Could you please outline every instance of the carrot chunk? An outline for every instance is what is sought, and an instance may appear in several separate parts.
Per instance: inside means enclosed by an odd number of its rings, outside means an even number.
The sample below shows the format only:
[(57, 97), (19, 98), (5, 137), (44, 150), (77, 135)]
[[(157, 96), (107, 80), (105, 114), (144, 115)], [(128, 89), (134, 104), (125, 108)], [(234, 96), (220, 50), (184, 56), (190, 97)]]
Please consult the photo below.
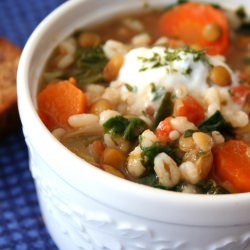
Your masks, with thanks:
[(191, 122), (197, 125), (203, 121), (205, 117), (205, 112), (203, 108), (194, 98), (190, 96), (187, 96), (178, 100), (177, 100), (176, 104), (174, 107), (174, 115), (177, 116), (185, 116)]
[(172, 130), (173, 132), (173, 127), (171, 123), (171, 120), (174, 118), (171, 116), (164, 119), (164, 120), (160, 122), (155, 131), (155, 133), (158, 138), (161, 142), (166, 142), (170, 140), (169, 136), (171, 132)]
[[(158, 28), (160, 35), (164, 35), (173, 38), (177, 38), (184, 41), (187, 45), (197, 45), (203, 48), (207, 49), (207, 53), (211, 55), (218, 54), (224, 54), (227, 52), (229, 45), (229, 29), (227, 20), (224, 14), (221, 10), (216, 9), (209, 4), (189, 2), (179, 5), (175, 6), (174, 8), (165, 12), (160, 19), (158, 26)], [(209, 34), (205, 36), (204, 31), (209, 25), (218, 27), (219, 31), (218, 39), (214, 40), (206, 39)], [(214, 37), (214, 33), (210, 35)]]
[(215, 149), (213, 153), (214, 153), (214, 171), (215, 175), (222, 183), (226, 183), (231, 187), (233, 192), (250, 192), (250, 145), (240, 140), (230, 140), (222, 144), (218, 145)]
[(241, 84), (241, 85), (231, 88), (232, 98), (233, 101), (242, 107), (243, 111), (247, 113), (250, 119), (250, 86), (246, 84)]
[(58, 126), (63, 127), (68, 127), (68, 118), (72, 115), (86, 112), (87, 104), (87, 100), (85, 94), (76, 86), (76, 82), (74, 78), (70, 78), (69, 80), (62, 81), (52, 84), (47, 85), (38, 95), (37, 100), (38, 109), (38, 113), (40, 117), (47, 127), (51, 130)]
[(234, 102), (240, 105), (243, 105), (246, 101), (247, 98), (250, 94), (250, 87), (247, 85), (242, 84), (242, 85), (237, 86), (232, 88), (231, 90), (232, 94), (232, 98)]

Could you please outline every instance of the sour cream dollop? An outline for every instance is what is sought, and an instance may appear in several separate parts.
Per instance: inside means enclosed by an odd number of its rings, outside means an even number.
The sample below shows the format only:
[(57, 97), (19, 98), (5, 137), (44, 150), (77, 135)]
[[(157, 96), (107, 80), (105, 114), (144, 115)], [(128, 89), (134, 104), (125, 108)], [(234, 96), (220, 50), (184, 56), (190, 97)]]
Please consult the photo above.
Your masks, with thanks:
[(203, 92), (209, 88), (208, 77), (210, 65), (222, 65), (227, 68), (233, 79), (235, 78), (231, 70), (223, 61), (221, 57), (209, 57), (203, 52), (193, 50), (189, 48), (173, 49), (162, 47), (154, 47), (152, 48), (137, 48), (130, 51), (126, 54), (124, 63), (119, 73), (118, 78), (119, 81), (127, 84), (134, 88), (138, 94), (142, 93), (152, 82), (157, 87), (162, 87), (169, 91), (171, 91), (179, 85), (185, 85), (190, 92)]
[[(232, 82), (231, 86), (238, 84), (238, 80), (236, 75), (225, 62), (224, 56), (210, 56), (206, 55), (205, 51), (196, 51), (188, 47), (175, 49), (157, 46), (150, 48), (136, 48), (129, 51), (125, 56), (123, 65), (119, 72), (117, 82), (120, 87), (121, 100), (127, 104), (127, 112), (132, 114), (139, 115), (144, 113), (147, 109), (157, 111), (161, 104), (162, 97), (167, 92), (171, 92), (177, 99), (187, 95), (191, 95), (203, 105), (207, 105), (205, 98), (209, 89), (216, 89), (219, 98), (224, 95), (229, 106), (230, 102), (228, 87), (221, 87), (209, 81), (209, 73), (212, 66), (217, 66), (221, 65), (227, 69), (231, 77)], [(220, 101), (216, 108), (220, 108)], [(211, 116), (211, 111), (206, 114)]]

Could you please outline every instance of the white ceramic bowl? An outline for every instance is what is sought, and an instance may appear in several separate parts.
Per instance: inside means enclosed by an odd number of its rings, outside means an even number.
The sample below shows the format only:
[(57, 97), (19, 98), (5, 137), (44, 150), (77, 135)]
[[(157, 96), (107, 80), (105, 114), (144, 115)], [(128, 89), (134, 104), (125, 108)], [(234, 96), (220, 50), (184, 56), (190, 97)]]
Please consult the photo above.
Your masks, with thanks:
[[(76, 0), (67, 2), (52, 13), (37, 27), (24, 48), (18, 71), (18, 102), (25, 138), (29, 149), (30, 167), (36, 186), (43, 217), (50, 233), (60, 250), (75, 250), (79, 249), (94, 250), (165, 250), (169, 249), (188, 250), (202, 249), (209, 250), (250, 249), (250, 193), (213, 196), (185, 194), (159, 190), (127, 181), (108, 174), (92, 166), (69, 151), (54, 138), (42, 123), (36, 112), (36, 99), (38, 80), (44, 65), (53, 48), (64, 38), (77, 28), (96, 22), (100, 22), (116, 13), (140, 8), (145, 1), (133, 0)], [(171, 2), (166, 0), (149, 1), (152, 5), (161, 5)], [(237, 5), (244, 4), (250, 7), (249, 1), (238, 0)], [(229, 7), (236, 4), (235, 0), (224, 1)]]

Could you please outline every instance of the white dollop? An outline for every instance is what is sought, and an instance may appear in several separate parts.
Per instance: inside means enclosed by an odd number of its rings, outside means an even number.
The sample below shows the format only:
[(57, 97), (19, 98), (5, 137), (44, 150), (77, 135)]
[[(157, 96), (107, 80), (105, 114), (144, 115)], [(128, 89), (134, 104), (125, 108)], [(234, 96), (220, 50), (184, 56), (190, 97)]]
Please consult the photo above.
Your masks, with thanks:
[[(172, 49), (160, 46), (156, 46), (151, 48), (147, 48), (143, 47), (130, 50), (124, 57), (124, 63), (119, 72), (117, 81), (121, 87), (121, 98), (127, 105), (127, 112), (132, 114), (139, 115), (145, 111), (146, 107), (150, 107), (154, 110), (158, 110), (160, 103), (160, 96), (169, 91), (180, 96), (191, 95), (202, 102), (207, 91), (211, 88), (211, 84), (208, 79), (209, 73), (211, 66), (216, 66), (221, 65), (227, 68), (232, 80), (232, 85), (236, 85), (238, 81), (236, 76), (226, 63), (223, 56), (208, 56), (201, 52), (186, 48)], [(221, 91), (227, 91), (229, 87), (221, 87), (213, 85)]]
[[(178, 86), (184, 84), (190, 92), (202, 92), (209, 88), (208, 81), (207, 82), (209, 71), (209, 64), (203, 60), (199, 59), (195, 59), (193, 52), (189, 52), (180, 49), (176, 50), (178, 58), (172, 61), (166, 61), (166, 53), (176, 51), (173, 49), (167, 49), (163, 47), (154, 47), (152, 48), (137, 48), (130, 51), (126, 54), (124, 63), (118, 75), (118, 80), (122, 82), (130, 85), (136, 89), (138, 94), (145, 92), (145, 90), (150, 84), (154, 83), (156, 87), (163, 87), (167, 90), (172, 91)], [(221, 65), (226, 66), (221, 57), (208, 57), (209, 62), (211, 61), (213, 65)], [(231, 69), (229, 74), (232, 74)]]

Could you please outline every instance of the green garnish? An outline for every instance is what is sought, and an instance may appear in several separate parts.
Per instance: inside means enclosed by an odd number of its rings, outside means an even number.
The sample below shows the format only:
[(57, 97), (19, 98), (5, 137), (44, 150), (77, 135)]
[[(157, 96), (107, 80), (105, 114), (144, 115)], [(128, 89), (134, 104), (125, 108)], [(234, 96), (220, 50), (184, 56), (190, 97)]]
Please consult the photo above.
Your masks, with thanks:
[(115, 116), (106, 121), (103, 125), (105, 133), (107, 133), (111, 134), (115, 136), (123, 136), (125, 130), (129, 123), (128, 119), (125, 118), (121, 116)]
[(129, 121), (128, 125), (125, 130), (123, 135), (124, 139), (128, 140), (129, 141), (134, 141), (139, 138), (138, 137), (147, 127), (144, 121), (138, 118), (132, 118), (127, 121)]
[(155, 84), (152, 84), (151, 87), (151, 94), (150, 99), (153, 103), (154, 102), (158, 100), (163, 97), (165, 93), (165, 89), (161, 87), (156, 87)]
[(239, 6), (241, 7), (237, 8), (235, 12), (238, 17), (243, 20), (244, 19), (248, 16), (247, 15), (245, 8), (243, 6)]
[(206, 133), (210, 133), (214, 131), (218, 131), (224, 136), (227, 138), (233, 138), (235, 133), (234, 134), (234, 130), (230, 123), (226, 122), (220, 111), (216, 111), (214, 114), (198, 126), (198, 130), (186, 130), (184, 133), (184, 137), (191, 137), (195, 132), (200, 131)]
[[(225, 189), (217, 184), (214, 180), (204, 180), (195, 185), (193, 185), (193, 187), (195, 191), (195, 193), (200, 194), (206, 194), (210, 195), (211, 194), (215, 195), (224, 194), (228, 194), (229, 192)], [(171, 189), (172, 190), (178, 192), (182, 192), (191, 184), (184, 183), (186, 182), (181, 182)]]
[(194, 130), (188, 129), (190, 130), (186, 130), (184, 133), (184, 138), (191, 137), (193, 134), (194, 133), (198, 131)]
[(163, 152), (170, 156), (177, 164), (178, 166), (181, 162), (181, 158), (178, 156), (177, 149), (174, 144), (172, 144), (168, 143), (167, 145), (163, 145), (160, 143), (155, 143), (155, 144), (149, 147), (143, 147), (140, 143), (140, 146), (143, 152), (144, 158), (144, 160), (143, 165), (147, 168), (148, 172), (151, 172), (154, 166), (154, 158), (159, 154)]
[(247, 22), (243, 22), (240, 27), (239, 26), (238, 32), (242, 34), (250, 35), (250, 21), (245, 21)]
[(144, 121), (138, 118), (134, 118), (128, 119), (121, 116), (116, 116), (111, 118), (103, 124), (104, 129), (105, 133), (108, 133), (113, 135), (114, 136), (119, 136), (129, 141), (134, 141), (139, 138), (138, 137), (147, 127), (147, 126)]
[(228, 194), (229, 192), (225, 189), (217, 184), (216, 183), (215, 181), (211, 180), (204, 180), (197, 184), (197, 186), (201, 191), (202, 194)]
[(250, 65), (250, 57), (246, 57), (243, 59), (243, 63), (246, 65)]
[(211, 6), (216, 9), (222, 9), (221, 5), (217, 3), (210, 3)]
[(183, 4), (188, 2), (188, 0), (177, 0), (176, 3), (172, 4), (169, 5), (164, 8), (164, 11), (166, 11), (170, 10), (174, 7), (178, 5)]
[(160, 121), (165, 120), (163, 119), (171, 115), (173, 111), (173, 107), (172, 94), (170, 92), (166, 92), (162, 99), (159, 107), (154, 116), (154, 119), (153, 128), (156, 128), (158, 125)]
[(134, 90), (132, 86), (127, 83), (124, 84), (124, 85), (129, 92), (133, 92), (133, 90)]
[(159, 183), (158, 179), (155, 173), (150, 173), (150, 174), (139, 178), (137, 181), (138, 183), (152, 187), (166, 190), (167, 188), (163, 186)]
[[(205, 50), (198, 50), (200, 51), (195, 50), (190, 47), (187, 46), (187, 47), (175, 49), (165, 48), (163, 56), (156, 52), (153, 52), (153, 56), (149, 57), (138, 56), (138, 60), (141, 60), (143, 64), (141, 68), (138, 70), (141, 72), (151, 69), (162, 67), (167, 67), (166, 69), (168, 73), (172, 73), (177, 71), (176, 67), (175, 69), (173, 63), (173, 62), (182, 60), (181, 59), (181, 57), (180, 53), (188, 54), (192, 54), (193, 55), (193, 59), (195, 62), (199, 61), (203, 61), (203, 62), (208, 64), (208, 58), (207, 58)], [(182, 73), (185, 74), (190, 74), (193, 70), (189, 67)]]
[(183, 74), (188, 75), (190, 75), (192, 73), (192, 69), (193, 68), (189, 67), (183, 72)]
[(150, 83), (151, 91), (153, 93), (155, 93), (157, 90), (155, 83)]
[(213, 131), (218, 131), (224, 136), (227, 138), (231, 138), (234, 137), (234, 130), (230, 123), (226, 122), (220, 111), (216, 111), (214, 114), (198, 126), (199, 130), (206, 133), (209, 133)]
[(108, 61), (101, 46), (96, 46), (98, 47), (90, 48), (80, 48), (77, 50), (75, 55), (76, 59), (76, 69), (72, 70), (66, 73), (70, 76), (74, 76), (76, 78), (77, 82), (80, 87), (91, 82), (92, 83), (97, 83), (104, 82), (103, 71), (104, 67)]
[(145, 175), (137, 180), (137, 182), (146, 185), (157, 188), (163, 189), (167, 189), (168, 188), (162, 186), (159, 182), (155, 172), (154, 169), (154, 160), (157, 155), (163, 152), (170, 156), (177, 164), (178, 166), (181, 162), (181, 159), (178, 154), (178, 150), (176, 146), (172, 143), (167, 143), (169, 144), (164, 145), (159, 142), (156, 143), (151, 146), (147, 147), (143, 147), (141, 144), (141, 138), (139, 139), (140, 143), (140, 146), (142, 150), (142, 154), (143, 158), (142, 163), (144, 167), (145, 165), (146, 171)]

